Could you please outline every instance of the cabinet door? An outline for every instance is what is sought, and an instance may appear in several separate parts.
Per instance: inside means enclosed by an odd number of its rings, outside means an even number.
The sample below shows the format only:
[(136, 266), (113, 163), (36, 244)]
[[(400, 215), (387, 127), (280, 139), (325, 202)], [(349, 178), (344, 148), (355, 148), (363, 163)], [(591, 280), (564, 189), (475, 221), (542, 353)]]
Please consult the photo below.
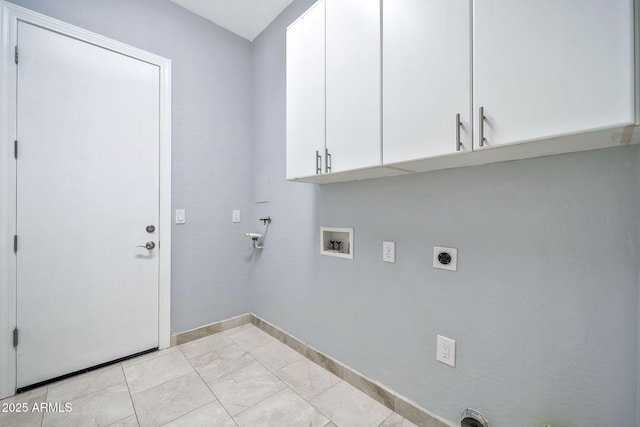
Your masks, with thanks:
[(337, 172), (381, 165), (381, 83), (380, 0), (326, 0), (326, 144), (331, 156), (332, 172)]
[(324, 156), (325, 139), (325, 3), (321, 0), (288, 28), (286, 35), (286, 126), (287, 179), (291, 179), (316, 175), (316, 169), (316, 151)]
[[(479, 107), (484, 107), (484, 146), (493, 146), (568, 134), (632, 123), (634, 119), (633, 42), (633, 0), (475, 0), (474, 5), (474, 102), (475, 118), (479, 120)], [(481, 126), (475, 126), (477, 143)]]
[(458, 151), (456, 114), (460, 114), (460, 151), (472, 151), (471, 68), (471, 11), (470, 0), (391, 0), (384, 3), (383, 12), (383, 162), (387, 164), (454, 153)]

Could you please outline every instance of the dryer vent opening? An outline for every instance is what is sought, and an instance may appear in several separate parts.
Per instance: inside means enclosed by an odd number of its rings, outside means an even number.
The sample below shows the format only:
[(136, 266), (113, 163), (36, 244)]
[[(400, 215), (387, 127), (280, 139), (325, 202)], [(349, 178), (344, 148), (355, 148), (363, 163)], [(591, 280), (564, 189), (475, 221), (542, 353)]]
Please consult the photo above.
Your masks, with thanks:
[(489, 427), (488, 421), (477, 411), (473, 409), (465, 409), (462, 413), (461, 427)]

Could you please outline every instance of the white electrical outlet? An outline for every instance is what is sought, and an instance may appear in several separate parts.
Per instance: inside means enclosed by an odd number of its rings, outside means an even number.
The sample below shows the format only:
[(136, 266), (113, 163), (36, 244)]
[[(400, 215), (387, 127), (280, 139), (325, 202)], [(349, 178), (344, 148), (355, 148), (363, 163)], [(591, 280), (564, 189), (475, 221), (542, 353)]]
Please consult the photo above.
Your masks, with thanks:
[(186, 215), (185, 210), (176, 210), (175, 215), (175, 223), (178, 224), (185, 224), (186, 222)]
[(232, 222), (235, 223), (240, 223), (240, 210), (232, 210)]
[(434, 246), (433, 255), (433, 267), (435, 268), (447, 270), (452, 271), (457, 271), (457, 264), (458, 252), (456, 248), (452, 248), (444, 247)]
[(395, 242), (389, 241), (383, 241), (383, 261), (386, 262), (391, 263), (395, 263)]
[(437, 335), (437, 353), (436, 357), (439, 362), (443, 363), (452, 367), (455, 367), (456, 360), (455, 358), (456, 350), (455, 352), (456, 341), (449, 338)]

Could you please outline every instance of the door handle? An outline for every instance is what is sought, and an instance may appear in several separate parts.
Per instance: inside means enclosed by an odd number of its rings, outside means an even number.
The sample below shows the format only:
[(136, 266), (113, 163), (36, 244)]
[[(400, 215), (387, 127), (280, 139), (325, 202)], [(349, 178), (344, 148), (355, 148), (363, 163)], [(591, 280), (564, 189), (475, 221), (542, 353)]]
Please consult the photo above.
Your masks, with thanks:
[(155, 247), (155, 243), (152, 241), (150, 241), (145, 244), (146, 245), (142, 245), (136, 246), (140, 248), (145, 248), (149, 250), (153, 250)]

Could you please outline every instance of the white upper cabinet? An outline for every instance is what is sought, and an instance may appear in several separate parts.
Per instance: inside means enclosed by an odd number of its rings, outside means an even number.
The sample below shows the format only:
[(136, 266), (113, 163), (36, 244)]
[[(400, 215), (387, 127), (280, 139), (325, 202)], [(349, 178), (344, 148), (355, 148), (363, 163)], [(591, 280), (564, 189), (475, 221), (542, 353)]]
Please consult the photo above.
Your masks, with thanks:
[(634, 132), (636, 116), (634, 22), (634, 0), (353, 0), (320, 0), (287, 31), (287, 178), (319, 183), (346, 181), (602, 148), (640, 142), (640, 132)]
[[(483, 145), (488, 147), (546, 138), (634, 123), (633, 0), (475, 0), (473, 50), (475, 137), (476, 147)], [(486, 118), (480, 127), (479, 110), (482, 106)], [(480, 141), (482, 130), (486, 140)]]
[(329, 162), (332, 172), (339, 172), (381, 165), (381, 55), (380, 0), (326, 0), (326, 146), (330, 155)]
[(315, 175), (321, 167), (325, 146), (325, 2), (321, 0), (288, 28), (286, 43), (286, 108), (287, 180)]
[[(471, 0), (392, 0), (384, 2), (383, 13), (383, 159), (385, 165), (472, 150), (471, 51)], [(460, 119), (459, 128), (457, 120), (458, 114)]]

